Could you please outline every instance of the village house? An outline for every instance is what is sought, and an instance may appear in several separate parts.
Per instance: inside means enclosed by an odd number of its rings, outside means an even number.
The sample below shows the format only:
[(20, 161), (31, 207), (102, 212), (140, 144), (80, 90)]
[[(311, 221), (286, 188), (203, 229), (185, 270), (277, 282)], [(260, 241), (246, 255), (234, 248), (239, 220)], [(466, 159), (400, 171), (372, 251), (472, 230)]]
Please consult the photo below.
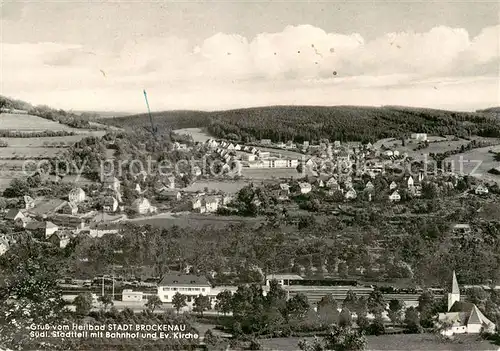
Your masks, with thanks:
[(131, 289), (126, 289), (122, 290), (122, 301), (127, 302), (142, 302), (145, 297), (144, 292), (140, 291), (134, 291)]
[(103, 211), (110, 212), (116, 212), (118, 208), (118, 201), (115, 197), (111, 196), (104, 196), (102, 200), (102, 207)]
[(259, 151), (258, 150), (257, 155), (260, 159), (266, 159), (270, 157), (270, 152), (264, 151)]
[(165, 303), (172, 303), (173, 296), (177, 293), (179, 293), (186, 296), (186, 301), (188, 308), (192, 308), (195, 297), (199, 296), (200, 294), (204, 296), (210, 295), (211, 286), (207, 279), (203, 276), (199, 276), (190, 274), (170, 273), (166, 273), (158, 284), (157, 292), (161, 301)]
[(395, 191), (390, 195), (389, 196), (389, 200), (392, 202), (397, 202), (401, 200), (401, 197), (398, 191), (397, 190)]
[(25, 195), (22, 200), (24, 209), (28, 210), (34, 207), (35, 205), (35, 201), (32, 197), (28, 196)]
[(201, 204), (200, 213), (212, 213), (217, 212), (219, 205), (219, 198), (215, 196), (205, 196), (202, 200)]
[(4, 218), (5, 219), (11, 221), (16, 221), (17, 219), (21, 219), (25, 218), (25, 216), (21, 210), (17, 209), (9, 209)]
[(134, 189), (137, 194), (141, 194), (142, 192), (142, 190), (139, 183), (137, 183), (136, 182), (135, 187)]
[(301, 194), (306, 194), (312, 191), (312, 187), (311, 184), (303, 182), (299, 183), (299, 185), (298, 183)]
[(71, 202), (66, 202), (63, 207), (59, 210), (60, 213), (72, 215), (76, 215), (78, 212), (78, 208), (77, 204), (70, 201)]
[(397, 188), (398, 186), (396, 182), (394, 181), (392, 181), (389, 187), (390, 190), (393, 190)]
[(80, 203), (86, 200), (86, 195), (83, 189), (79, 188), (74, 188), (69, 192), (68, 197), (69, 202), (76, 204)]
[(339, 190), (340, 188), (339, 184), (336, 178), (334, 177), (330, 177), (326, 182), (326, 184), (325, 184), (328, 188), (336, 190)]
[(31, 231), (37, 235), (42, 238), (47, 239), (53, 234), (59, 230), (59, 227), (53, 223), (49, 221), (44, 221), (40, 222), (36, 221), (32, 221), (28, 223), (27, 223), (25, 229)]
[(487, 187), (481, 184), (475, 188), (475, 194), (478, 195), (485, 195), (489, 193), (489, 191)]
[(471, 227), (469, 224), (463, 223), (458, 223), (460, 224), (455, 224), (452, 229), (454, 234), (462, 235), (466, 235), (471, 233)]
[(368, 181), (365, 186), (365, 190), (369, 191), (374, 190), (374, 186), (372, 182), (370, 181)]
[(14, 226), (17, 228), (24, 228), (28, 225), (27, 224), (33, 221), (33, 219), (29, 217), (20, 217), (15, 220), (14, 221)]
[(70, 233), (67, 231), (58, 231), (50, 236), (48, 240), (50, 242), (54, 245), (60, 248), (65, 248), (69, 243), (71, 239)]
[(417, 141), (427, 141), (428, 138), (427, 133), (412, 133), (411, 135), (411, 139), (413, 139)]
[(414, 187), (414, 180), (412, 176), (410, 176), (407, 180), (407, 187), (410, 189)]
[(256, 157), (254, 154), (248, 153), (244, 153), (242, 156), (242, 160), (247, 161), (251, 161), (249, 162), (255, 161)]
[(120, 182), (118, 179), (118, 178), (111, 176), (105, 176), (102, 182), (103, 184), (103, 188), (112, 190), (115, 192), (120, 192)]
[(345, 196), (344, 194), (346, 200), (353, 200), (357, 198), (357, 194), (355, 190), (351, 188), (351, 189), (348, 190), (345, 194)]
[(10, 246), (8, 241), (6, 239), (2, 238), (0, 238), (0, 256), (4, 255), (8, 250)]
[(260, 144), (265, 145), (270, 145), (272, 143), (271, 139), (261, 139), (260, 142)]
[(138, 198), (132, 203), (131, 208), (133, 211), (139, 214), (148, 214), (146, 213), (154, 212), (153, 209), (154, 208), (150, 203), (148, 199), (144, 198)]
[(200, 167), (199, 166), (195, 166), (193, 167), (192, 168), (192, 174), (196, 177), (198, 177), (202, 175), (202, 171)]
[(169, 200), (173, 200), (177, 201), (181, 199), (181, 192), (175, 189), (163, 189), (163, 190), (159, 192), (158, 197), (162, 199)]
[(495, 332), (495, 324), (488, 319), (478, 308), (475, 304), (461, 301), (460, 291), (455, 272), (453, 272), (451, 293), (448, 294), (448, 312), (444, 313), (439, 313), (437, 325), (446, 325), (447, 327), (442, 330), (441, 334), (449, 336), (456, 334), (478, 334), (483, 330), (490, 333)]
[(170, 189), (174, 189), (175, 187), (175, 177), (173, 176), (168, 176), (170, 177), (166, 177), (165, 181), (163, 182), (164, 186)]

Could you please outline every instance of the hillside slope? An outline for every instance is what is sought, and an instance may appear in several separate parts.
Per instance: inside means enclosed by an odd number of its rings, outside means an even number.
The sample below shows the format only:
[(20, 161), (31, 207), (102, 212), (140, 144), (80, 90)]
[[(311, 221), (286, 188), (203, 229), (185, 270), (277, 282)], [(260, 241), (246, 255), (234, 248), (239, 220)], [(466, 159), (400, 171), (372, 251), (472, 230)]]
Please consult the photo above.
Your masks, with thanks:
[[(305, 140), (318, 140), (323, 138), (345, 141), (372, 141), (384, 138), (405, 136), (413, 132), (454, 135), (465, 137), (473, 135), (500, 137), (500, 121), (485, 114), (393, 106), (373, 107), (341, 106), (330, 107), (314, 106), (272, 106), (214, 112), (184, 111), (159, 112), (153, 114), (153, 122), (160, 130), (196, 127), (207, 127), (210, 133), (218, 137), (224, 137), (245, 141), (264, 138), (276, 141), (294, 140), (298, 142)], [(126, 128), (149, 127), (150, 122), (147, 114), (111, 119), (107, 123)]]

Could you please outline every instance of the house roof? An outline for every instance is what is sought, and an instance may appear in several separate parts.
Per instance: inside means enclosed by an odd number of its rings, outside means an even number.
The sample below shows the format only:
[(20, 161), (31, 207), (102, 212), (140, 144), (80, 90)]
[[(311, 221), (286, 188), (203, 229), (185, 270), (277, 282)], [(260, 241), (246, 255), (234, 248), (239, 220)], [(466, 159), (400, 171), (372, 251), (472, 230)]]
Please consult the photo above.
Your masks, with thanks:
[(274, 279), (279, 280), (290, 280), (295, 279), (300, 280), (304, 279), (300, 276), (295, 274), (272, 274), (266, 276), (266, 280), (270, 280)]
[(19, 213), (23, 214), (22, 213), (19, 209), (10, 209), (5, 216), (5, 219), (14, 219)]
[(208, 281), (206, 277), (202, 276), (199, 276), (191, 274), (171, 273), (167, 273), (163, 277), (158, 285), (161, 286), (184, 286), (188, 285), (203, 286), (209, 287), (211, 286)]
[(35, 206), (33, 208), (29, 209), (29, 212), (40, 215), (46, 214), (57, 211), (59, 209), (64, 205), (65, 205), (67, 201), (59, 199), (37, 199), (36, 202)]
[(41, 229), (45, 229), (58, 228), (58, 226), (53, 223), (49, 221), (44, 222), (32, 221), (33, 222), (28, 222), (26, 226), (26, 229), (31, 230)]

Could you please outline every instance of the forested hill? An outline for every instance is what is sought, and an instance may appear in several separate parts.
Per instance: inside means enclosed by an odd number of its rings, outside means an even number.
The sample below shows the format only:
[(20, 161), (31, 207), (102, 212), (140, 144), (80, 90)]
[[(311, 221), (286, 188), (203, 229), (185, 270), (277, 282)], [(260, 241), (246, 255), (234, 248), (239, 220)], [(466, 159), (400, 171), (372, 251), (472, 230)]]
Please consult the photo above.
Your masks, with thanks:
[[(181, 110), (179, 111), (175, 111), (155, 112), (151, 114), (154, 125), (160, 130), (168, 130), (184, 128), (207, 127), (209, 124), (212, 113), (210, 112)], [(100, 122), (127, 129), (146, 128), (150, 128), (151, 124), (149, 115), (146, 113), (144, 114), (132, 115), (124, 117), (108, 118)]]
[[(154, 113), (153, 120), (158, 129), (170, 129), (194, 127), (207, 127), (213, 136), (245, 141), (262, 138), (277, 141), (293, 140), (297, 142), (327, 138), (331, 140), (352, 141), (372, 141), (389, 137), (401, 137), (414, 132), (425, 132), (433, 134), (445, 134), (461, 136), (475, 135), (500, 137), (500, 121), (485, 114), (393, 106), (373, 107), (340, 106), (330, 107), (301, 106), (273, 106), (213, 112), (178, 111)], [(150, 123), (148, 114), (113, 119), (109, 122), (117, 126), (135, 128), (139, 126), (148, 127)]]

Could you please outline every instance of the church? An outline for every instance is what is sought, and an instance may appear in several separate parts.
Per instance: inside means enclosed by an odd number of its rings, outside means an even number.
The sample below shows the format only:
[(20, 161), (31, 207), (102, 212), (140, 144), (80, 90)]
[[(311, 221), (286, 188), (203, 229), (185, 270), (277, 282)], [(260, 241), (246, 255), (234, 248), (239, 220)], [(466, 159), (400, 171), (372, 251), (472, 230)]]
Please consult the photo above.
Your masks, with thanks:
[(439, 313), (438, 319), (438, 323), (449, 325), (447, 329), (442, 330), (441, 333), (444, 335), (450, 336), (454, 334), (460, 334), (471, 333), (469, 334), (480, 333), (482, 329), (487, 332), (495, 332), (495, 324), (490, 321), (478, 308), (475, 304), (460, 301), (460, 292), (455, 272), (453, 272), (452, 285), (451, 293), (448, 293), (448, 312), (444, 313)]

